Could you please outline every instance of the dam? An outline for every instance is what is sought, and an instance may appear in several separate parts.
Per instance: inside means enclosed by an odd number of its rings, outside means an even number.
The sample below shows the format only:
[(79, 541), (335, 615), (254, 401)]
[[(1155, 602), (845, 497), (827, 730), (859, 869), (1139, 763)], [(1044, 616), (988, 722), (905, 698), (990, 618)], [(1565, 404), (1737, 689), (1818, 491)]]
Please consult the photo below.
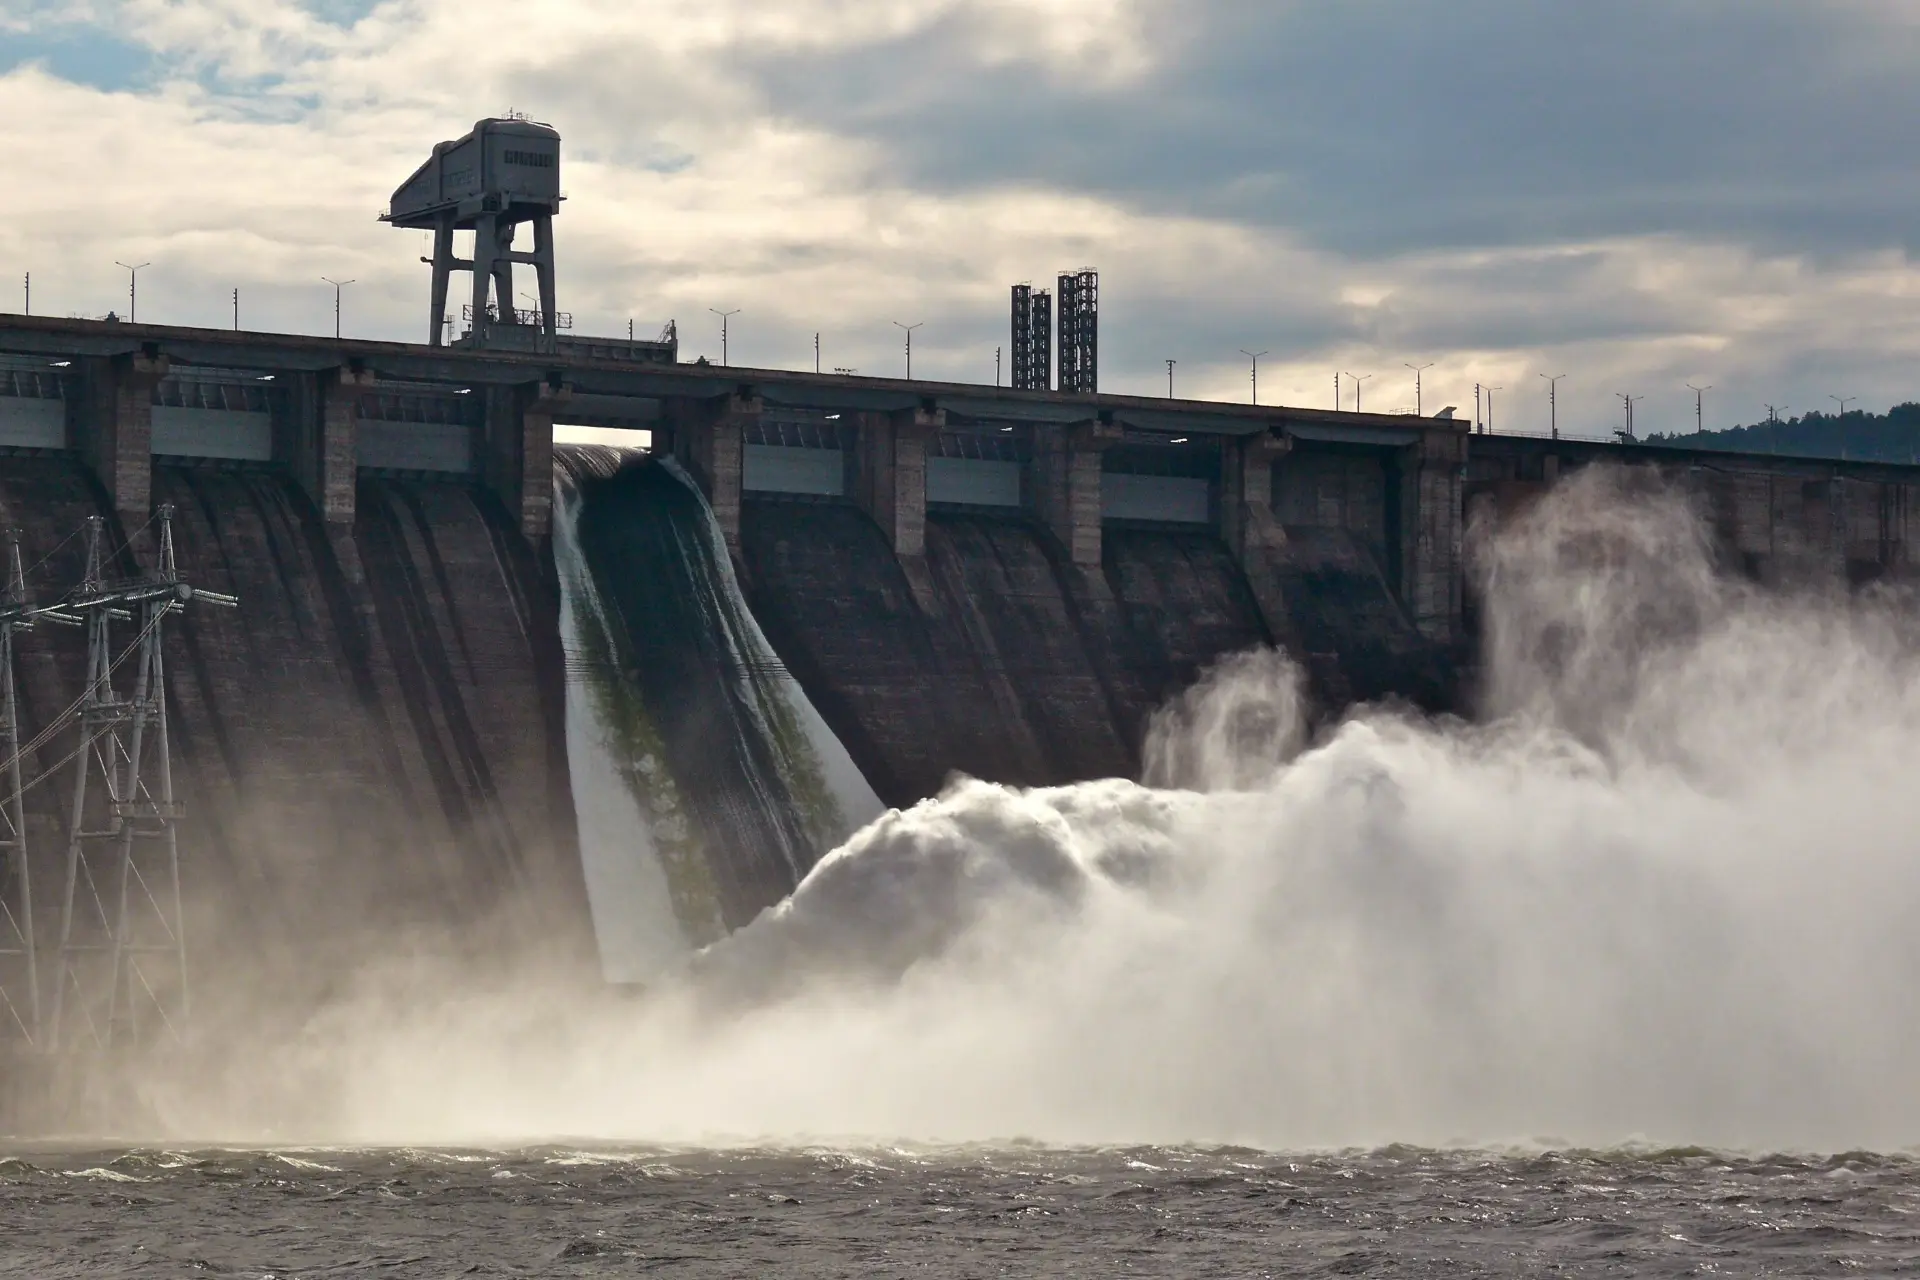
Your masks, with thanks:
[[(9, 634), (18, 783), (0, 877), (0, 1039), (7, 1060), (115, 1044), (122, 999), (153, 1008), (148, 1029), (278, 1020), (289, 1033), (374, 958), (431, 957), (477, 974), (549, 969), (583, 985), (643, 986), (787, 896), (820, 858), (876, 814), (937, 794), (955, 774), (1028, 787), (1138, 774), (1149, 717), (1225, 655), (1280, 646), (1304, 669), (1318, 716), (1387, 698), (1436, 712), (1472, 713), (1477, 629), (1469, 541), (1583, 466), (1641, 467), (1694, 497), (1724, 571), (1765, 583), (1900, 581), (1916, 563), (1915, 468), (1481, 433), (1454, 419), (1111, 395), (1097, 390), (1091, 272), (1072, 275), (1074, 378), (1051, 390), (1036, 343), (1012, 388), (682, 363), (671, 332), (651, 341), (574, 337), (555, 323), (550, 225), (529, 255), (512, 250), (512, 217), (546, 218), (558, 201), (467, 207), (448, 197), (438, 148), (389, 217), (436, 233), (430, 341), (401, 343), (0, 314), (0, 524), (17, 531), (20, 571)], [(169, 795), (76, 801), (72, 765), (94, 743), (73, 713), (101, 649), (60, 617), (175, 584), (238, 607), (153, 610)], [(146, 936), (176, 966), (148, 965), (70, 850), (148, 819), (177, 841), (176, 886), (119, 870), (156, 908)], [(500, 311), (515, 260), (540, 270), (541, 308), (530, 316)], [(474, 271), (466, 337), (442, 341), (449, 272)], [(556, 426), (644, 431), (645, 449), (555, 444)], [(103, 988), (64, 991), (74, 956), (115, 955)], [(125, 609), (103, 624), (116, 660), (144, 635)], [(493, 248), (455, 259), (455, 229)], [(77, 933), (75, 903), (97, 909), (98, 931)], [(531, 125), (506, 155), (540, 157)]]
[[(12, 316), (0, 320), (0, 519), (20, 529), (31, 594), (48, 600), (80, 580), (82, 523), (99, 515), (125, 575), (150, 559), (154, 511), (169, 509), (180, 577), (243, 605), (170, 623), (168, 679), (187, 883), (248, 904), (239, 921), (188, 930), (206, 947), (237, 946), (263, 986), (310, 983), (358, 951), (360, 930), (557, 947), (615, 977), (637, 978), (660, 948), (606, 918), (621, 875), (581, 849), (647, 827), (675, 907), (652, 924), (678, 948), (709, 940), (779, 899), (852, 822), (935, 793), (952, 773), (1033, 786), (1135, 772), (1147, 716), (1222, 654), (1275, 642), (1302, 656), (1329, 706), (1395, 694), (1435, 708), (1453, 705), (1461, 647), (1461, 423), (680, 364), (668, 344), (563, 345), (544, 353), (377, 343)], [(81, 684), (85, 648), (74, 632), (40, 626), (17, 641), (22, 739), (41, 734)], [(608, 773), (638, 797), (615, 814), (579, 812), (579, 717), (588, 704), (621, 723)], [(65, 782), (50, 780), (25, 797), (38, 921), (56, 920)], [(553, 445), (555, 423), (650, 431), (650, 452)], [(828, 748), (791, 751), (797, 715)], [(36, 777), (59, 759), (54, 740), (24, 771)]]
[[(935, 793), (952, 773), (1032, 786), (1137, 772), (1146, 717), (1223, 654), (1270, 643), (1297, 655), (1324, 711), (1389, 696), (1436, 710), (1469, 708), (1474, 618), (1463, 548), (1468, 528), (1595, 461), (1654, 468), (1699, 492), (1731, 570), (1770, 582), (1823, 573), (1858, 583), (1909, 571), (1913, 474), (1902, 468), (1477, 434), (1455, 421), (680, 364), (670, 343), (565, 343), (545, 352), (453, 348), (57, 319), (0, 316), (0, 519), (20, 530), (30, 593), (50, 599), (80, 580), (84, 521), (100, 516), (122, 573), (140, 572), (158, 506), (170, 509), (180, 576), (243, 607), (187, 614), (169, 628), (167, 682), (189, 902), (219, 921), (190, 931), (210, 956), (235, 947), (262, 988), (324, 987), (329, 968), (354, 961), (365, 930), (502, 956), (532, 945), (624, 981), (776, 903), (852, 822)], [(16, 641), (22, 739), (43, 731), (83, 681), (84, 645), (75, 633), (43, 626)], [(52, 778), (25, 796), (37, 920), (57, 920), (65, 782)], [(596, 767), (632, 796), (609, 812), (582, 813), (579, 717), (611, 719)], [(650, 431), (649, 451), (554, 445), (555, 423)], [(651, 892), (616, 867), (644, 827), (660, 874)], [(37, 777), (58, 762), (57, 738), (24, 764)]]

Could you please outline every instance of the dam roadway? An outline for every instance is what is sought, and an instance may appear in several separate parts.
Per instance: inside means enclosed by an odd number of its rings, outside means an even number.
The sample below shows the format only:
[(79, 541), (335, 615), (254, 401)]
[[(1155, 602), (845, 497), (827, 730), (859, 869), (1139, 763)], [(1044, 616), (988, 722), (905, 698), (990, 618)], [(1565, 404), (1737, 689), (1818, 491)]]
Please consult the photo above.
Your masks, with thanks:
[[(1137, 772), (1147, 717), (1220, 655), (1275, 642), (1300, 658), (1322, 707), (1393, 695), (1436, 708), (1464, 706), (1473, 634), (1463, 532), (1596, 461), (1653, 466), (1695, 491), (1728, 568), (1762, 581), (1903, 576), (1916, 561), (1914, 468), (1479, 434), (1448, 420), (680, 364), (672, 344), (563, 338), (541, 350), (476, 349), (0, 315), (0, 520), (22, 530), (30, 593), (50, 599), (79, 581), (83, 520), (104, 515), (124, 573), (144, 563), (156, 504), (172, 505), (182, 578), (241, 599), (241, 610), (186, 615), (168, 631), (168, 684), (195, 971), (224, 971), (211, 1000), (298, 1010), (323, 996), (379, 936), (492, 964), (537, 953), (571, 965), (593, 953), (569, 762), (568, 681), (583, 678), (562, 637), (555, 556), (555, 423), (647, 430), (703, 492), (752, 618), (882, 802), (902, 806), (937, 791), (952, 771), (1023, 785)], [(51, 723), (84, 682), (84, 639), (39, 627), (17, 642), (23, 739)], [(64, 780), (26, 796), (37, 916), (55, 919)], [(698, 690), (654, 690), (669, 769), (720, 758)], [(731, 928), (791, 888), (792, 872), (732, 880), (717, 917)], [(592, 522), (588, 556), (641, 555), (672, 541), (603, 517)], [(642, 504), (660, 488), (580, 469), (586, 502)], [(601, 562), (602, 598), (632, 629), (651, 608), (647, 575), (612, 590)], [(26, 762), (30, 778), (58, 764), (58, 742)], [(664, 652), (656, 635), (599, 661)]]

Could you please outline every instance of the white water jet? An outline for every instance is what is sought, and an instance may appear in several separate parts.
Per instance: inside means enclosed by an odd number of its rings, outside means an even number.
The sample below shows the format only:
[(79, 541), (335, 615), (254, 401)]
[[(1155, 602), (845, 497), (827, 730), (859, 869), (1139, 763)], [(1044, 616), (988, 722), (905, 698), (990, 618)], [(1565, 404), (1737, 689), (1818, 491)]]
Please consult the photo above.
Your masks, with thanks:
[(625, 779), (631, 764), (617, 759), (617, 737), (607, 723), (593, 689), (600, 674), (586, 669), (596, 660), (588, 629), (608, 633), (603, 605), (578, 543), (579, 498), (568, 486), (555, 485), (552, 525), (554, 557), (560, 584), (560, 632), (566, 655), (565, 717), (571, 782), (582, 865), (603, 977), (611, 983), (647, 983), (683, 964), (692, 947), (674, 911), (666, 875), (650, 822)]
[[(705, 515), (709, 554), (726, 597), (727, 613), (733, 625), (716, 638), (729, 647), (733, 672), (746, 704), (755, 710), (760, 735), (777, 746), (786, 773), (817, 773), (826, 788), (832, 811), (817, 816), (827, 844), (836, 844), (878, 817), (886, 809), (847, 751), (765, 637), (740, 588), (721, 525), (700, 489), (675, 459), (666, 456), (659, 464), (699, 499)], [(798, 727), (803, 741), (785, 744), (777, 726), (786, 721)], [(788, 784), (796, 791), (804, 790), (791, 775)]]
[[(705, 895), (675, 891), (675, 867), (709, 887), (715, 870), (706, 860), (728, 858), (730, 850), (707, 841), (690, 813), (684, 786), (641, 692), (621, 677), (614, 622), (581, 543), (580, 522), (586, 500), (564, 476), (554, 486), (554, 555), (561, 588), (561, 628), (568, 669), (566, 710), (571, 780), (588, 893), (604, 976), (612, 983), (655, 983), (681, 967), (697, 943), (722, 931), (717, 904)], [(718, 646), (746, 719), (740, 731), (758, 740), (779, 776), (750, 774), (748, 791), (727, 801), (744, 807), (794, 803), (811, 846), (793, 850), (795, 879), (811, 865), (817, 851), (829, 849), (878, 815), (884, 806), (765, 638), (739, 587), (722, 530), (697, 486), (671, 458), (651, 461), (694, 497), (700, 515), (693, 578), (711, 583), (703, 617), (685, 641)], [(638, 461), (636, 454), (595, 455), (604, 466)]]

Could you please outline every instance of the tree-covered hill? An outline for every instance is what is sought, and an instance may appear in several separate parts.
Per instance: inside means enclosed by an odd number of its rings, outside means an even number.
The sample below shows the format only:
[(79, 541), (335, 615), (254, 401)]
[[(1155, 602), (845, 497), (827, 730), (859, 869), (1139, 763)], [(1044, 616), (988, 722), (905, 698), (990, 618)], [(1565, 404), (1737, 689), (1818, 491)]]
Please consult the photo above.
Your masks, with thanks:
[(1841, 416), (1814, 412), (1797, 417), (1701, 433), (1654, 434), (1646, 438), (1645, 443), (1744, 452), (1920, 464), (1920, 402), (1899, 404), (1883, 415), (1854, 410)]

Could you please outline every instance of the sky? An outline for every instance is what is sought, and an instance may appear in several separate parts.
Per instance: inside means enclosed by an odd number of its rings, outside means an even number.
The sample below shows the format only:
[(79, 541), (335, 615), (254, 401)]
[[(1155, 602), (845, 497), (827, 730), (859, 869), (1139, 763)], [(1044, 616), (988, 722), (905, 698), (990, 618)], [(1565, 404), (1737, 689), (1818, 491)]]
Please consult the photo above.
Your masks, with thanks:
[(1424, 365), (1423, 407), (1473, 413), (1476, 383), (1491, 388), (1495, 429), (1546, 430), (1548, 375), (1558, 375), (1561, 429), (1600, 436), (1621, 424), (1626, 393), (1641, 432), (1691, 429), (1700, 384), (1709, 428), (1833, 406), (1832, 395), (1873, 410), (1920, 396), (1920, 133), (1920, 3), (1894, 0), (780, 0), (0, 0), (0, 103), (11, 173), (0, 233), (0, 309), (19, 310), (29, 271), (36, 314), (125, 315), (129, 264), (139, 264), (139, 320), (228, 326), (236, 287), (244, 328), (329, 333), (338, 278), (347, 336), (422, 340), (428, 323), (424, 234), (387, 228), (376, 215), (434, 144), (511, 109), (558, 128), (567, 201), (556, 224), (560, 301), (579, 332), (649, 334), (677, 320), (684, 357), (720, 358), (720, 310), (728, 310), (732, 364), (811, 369), (816, 331), (825, 367), (896, 376), (911, 323), (916, 376), (990, 383), (1007, 329), (1007, 286), (1090, 265), (1102, 272), (1101, 389), (1155, 395), (1194, 397), (1247, 400), (1256, 351), (1261, 402), (1331, 406), (1336, 373), (1359, 376), (1366, 410), (1414, 409), (1414, 364)]

